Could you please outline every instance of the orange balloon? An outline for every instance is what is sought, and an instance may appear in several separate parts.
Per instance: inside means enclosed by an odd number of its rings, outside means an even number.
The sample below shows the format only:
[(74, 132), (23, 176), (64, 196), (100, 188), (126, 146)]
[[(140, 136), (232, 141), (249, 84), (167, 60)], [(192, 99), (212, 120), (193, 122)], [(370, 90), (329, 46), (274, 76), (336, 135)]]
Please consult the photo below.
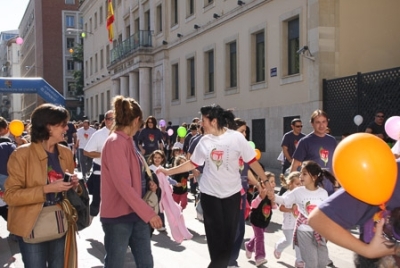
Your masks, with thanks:
[(346, 191), (357, 199), (373, 205), (379, 205), (385, 203), (392, 195), (397, 179), (397, 164), (393, 153), (383, 140), (369, 133), (358, 133), (349, 136), (338, 144), (333, 156), (333, 169), (335, 176)]
[(259, 149), (255, 149), (256, 156), (255, 157), (258, 161), (261, 157), (261, 153)]
[(9, 125), (9, 129), (12, 135), (16, 136), (17, 137), (21, 136), (24, 130), (24, 125), (22, 121), (18, 120), (12, 120)]

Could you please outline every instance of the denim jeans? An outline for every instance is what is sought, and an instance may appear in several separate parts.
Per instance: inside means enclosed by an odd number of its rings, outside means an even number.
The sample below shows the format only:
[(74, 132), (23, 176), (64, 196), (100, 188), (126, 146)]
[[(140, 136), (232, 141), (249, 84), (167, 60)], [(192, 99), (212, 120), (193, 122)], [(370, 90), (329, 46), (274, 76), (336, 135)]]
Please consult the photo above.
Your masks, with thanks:
[(252, 226), (254, 233), (254, 237), (244, 244), (248, 251), (253, 252), (255, 252), (255, 261), (265, 258), (265, 253), (264, 238), (264, 234), (265, 228), (255, 227), (257, 226), (252, 225)]
[(78, 150), (79, 160), (81, 170), (82, 174), (82, 175), (85, 179), (87, 175), (90, 171), (92, 166), (92, 163), (93, 159), (89, 157), (84, 155), (84, 149), (79, 148)]
[(104, 233), (105, 233), (104, 242), (106, 253), (104, 265), (105, 268), (119, 268), (124, 267), (125, 257), (128, 245), (130, 247), (132, 255), (133, 255), (137, 268), (153, 268), (153, 259), (151, 251), (150, 236), (150, 228), (148, 224), (141, 220), (135, 222), (121, 223), (103, 223), (102, 225)]
[(34, 244), (25, 243), (20, 236), (18, 239), (20, 250), (25, 267), (26, 268), (63, 268), (64, 264), (64, 256), (65, 236), (55, 240)]

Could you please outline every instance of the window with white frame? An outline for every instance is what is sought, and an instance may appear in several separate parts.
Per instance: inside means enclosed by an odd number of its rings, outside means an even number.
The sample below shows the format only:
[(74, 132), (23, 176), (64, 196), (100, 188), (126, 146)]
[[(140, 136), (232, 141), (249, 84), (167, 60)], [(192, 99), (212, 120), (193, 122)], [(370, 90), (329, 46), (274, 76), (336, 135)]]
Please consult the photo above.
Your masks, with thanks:
[(188, 17), (192, 16), (195, 12), (195, 1), (193, 0), (187, 0), (186, 9), (187, 17)]
[(101, 71), (104, 67), (104, 51), (102, 48), (100, 51), (100, 69)]
[(178, 24), (179, 20), (178, 4), (178, 0), (171, 0), (171, 26), (174, 26)]
[(68, 15), (67, 14), (65, 23), (67, 28), (74, 28), (75, 26), (75, 16)]
[(74, 47), (75, 39), (73, 38), (67, 38), (67, 49), (73, 48)]
[(255, 49), (253, 50), (255, 54), (254, 66), (255, 68), (255, 81), (256, 83), (265, 81), (265, 35), (263, 30), (262, 32), (256, 33), (254, 36), (254, 43)]
[(65, 4), (70, 5), (74, 5), (75, 4), (75, 0), (65, 0)]
[(171, 76), (172, 88), (172, 100), (179, 100), (179, 67), (178, 63), (171, 65), (171, 72), (172, 78)]
[(100, 6), (99, 11), (99, 24), (101, 25), (102, 24), (104, 19), (103, 6)]
[(300, 30), (299, 27), (299, 18), (297, 17), (287, 22), (287, 30), (288, 34), (287, 45), (288, 49), (287, 53), (288, 63), (288, 75), (298, 74), (300, 71), (300, 56), (297, 52), (299, 49), (299, 42), (300, 44), (299, 35)]
[(205, 85), (206, 83), (205, 93), (213, 93), (215, 89), (214, 81), (215, 79), (214, 74), (215, 76), (214, 59), (214, 50), (210, 50), (206, 52), (205, 53)]
[(156, 21), (157, 19), (156, 24), (156, 31), (157, 33), (161, 33), (162, 31), (162, 4), (159, 4), (156, 9)]
[(196, 58), (192, 57), (188, 59), (187, 60), (187, 96), (190, 97), (195, 97), (196, 93), (195, 82), (195, 59)]
[(69, 71), (73, 71), (75, 69), (74, 66), (74, 61), (72, 60), (67, 60), (67, 70)]
[(228, 81), (228, 87), (231, 88), (237, 87), (237, 42), (235, 41), (226, 45), (227, 49), (228, 71), (227, 69)]

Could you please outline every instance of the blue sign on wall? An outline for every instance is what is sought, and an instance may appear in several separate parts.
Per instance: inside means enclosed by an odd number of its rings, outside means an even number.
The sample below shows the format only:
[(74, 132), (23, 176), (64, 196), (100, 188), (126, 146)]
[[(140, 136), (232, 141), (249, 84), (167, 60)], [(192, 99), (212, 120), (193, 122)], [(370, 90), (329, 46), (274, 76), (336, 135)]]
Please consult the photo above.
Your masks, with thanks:
[(13, 78), (9, 77), (5, 78), (0, 77), (0, 93), (28, 93), (37, 94), (41, 97), (47, 102), (57, 105), (65, 106), (65, 98), (55, 89), (47, 82), (42, 78)]

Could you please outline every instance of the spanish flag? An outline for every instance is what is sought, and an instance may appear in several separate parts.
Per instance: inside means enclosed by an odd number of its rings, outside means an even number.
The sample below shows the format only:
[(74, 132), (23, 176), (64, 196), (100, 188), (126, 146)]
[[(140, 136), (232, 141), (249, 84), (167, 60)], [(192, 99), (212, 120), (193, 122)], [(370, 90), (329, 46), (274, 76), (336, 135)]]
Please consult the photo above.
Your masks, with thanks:
[(112, 4), (112, 0), (108, 0), (108, 7), (107, 22), (108, 38), (110, 42), (112, 42), (114, 38), (113, 26), (114, 18), (114, 13)]

